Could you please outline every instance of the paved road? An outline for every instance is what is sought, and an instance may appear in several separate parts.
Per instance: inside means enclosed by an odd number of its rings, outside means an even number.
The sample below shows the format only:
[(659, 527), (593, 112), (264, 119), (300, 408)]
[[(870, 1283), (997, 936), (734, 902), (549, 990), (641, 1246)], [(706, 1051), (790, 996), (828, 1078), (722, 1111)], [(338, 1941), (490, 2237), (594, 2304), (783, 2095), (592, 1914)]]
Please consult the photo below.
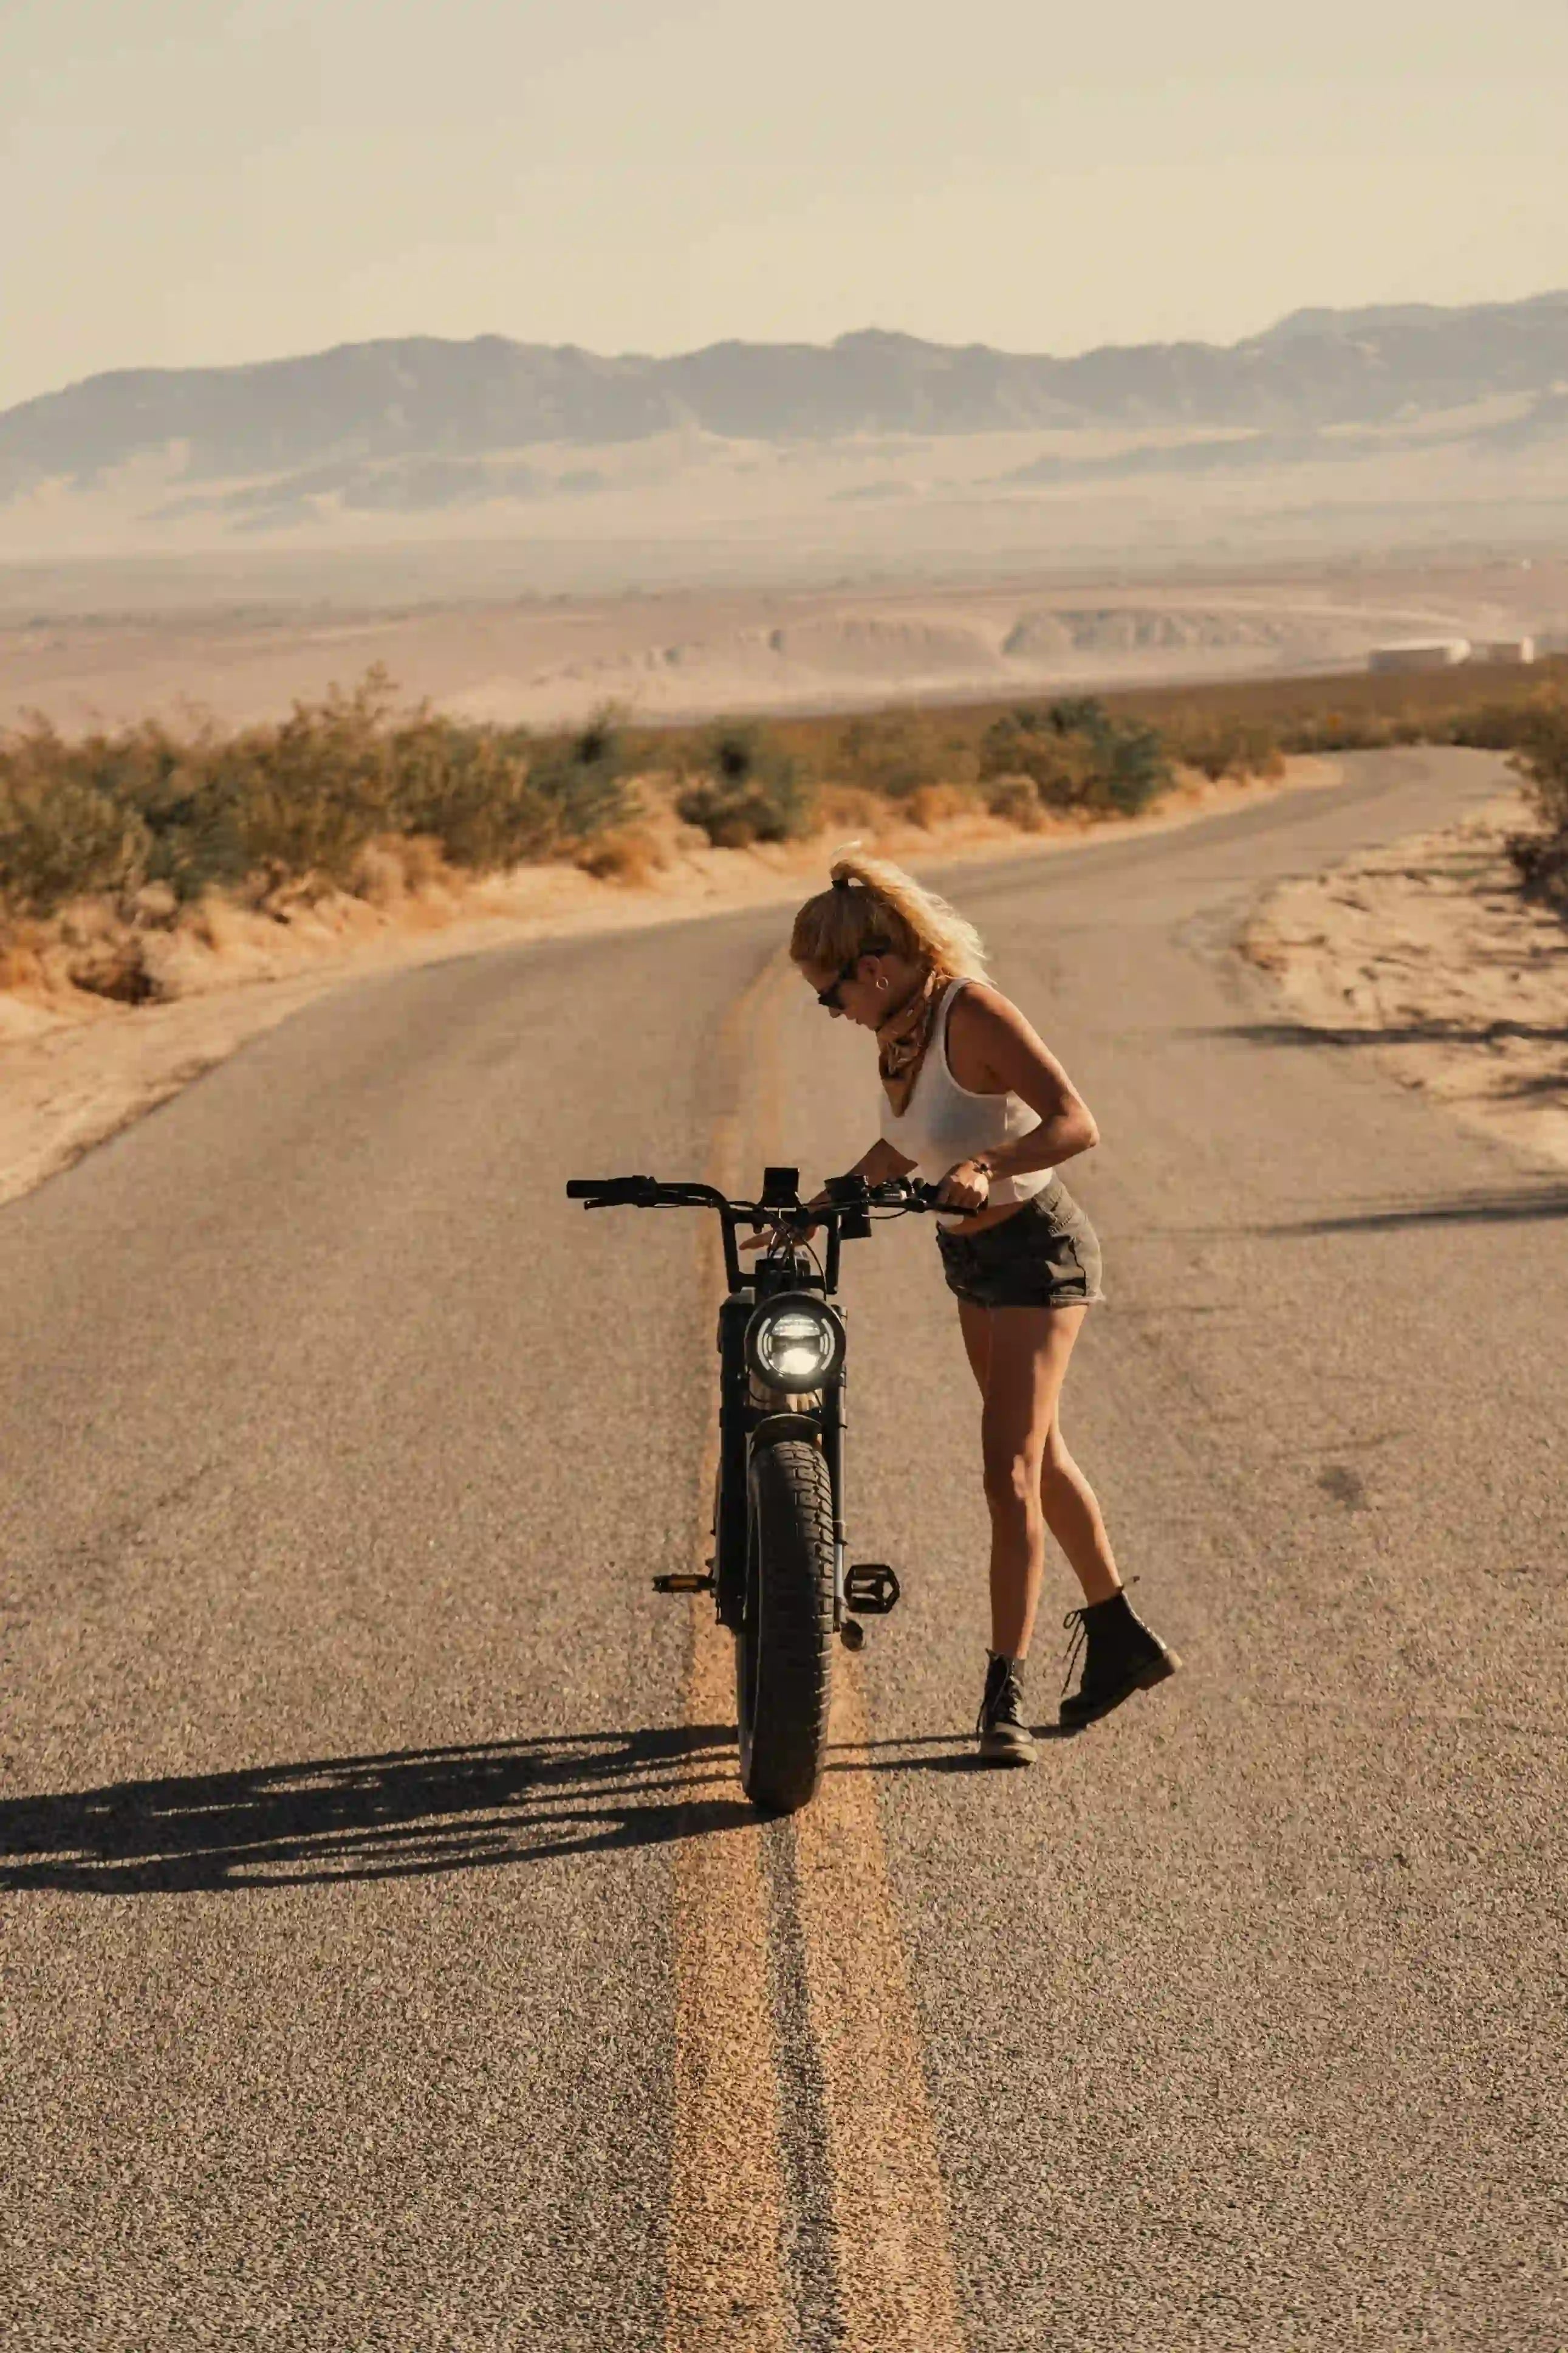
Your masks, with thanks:
[[(1017, 1777), (967, 1767), (984, 1630), (976, 1409), (926, 1229), (889, 1228), (846, 1260), (853, 1328), (852, 1521), (858, 1550), (901, 1563), (908, 1600), (842, 1675), (833, 1771), (807, 1816), (759, 1828), (737, 1799), (719, 1640), (646, 1579), (693, 1558), (710, 1411), (712, 1255), (690, 1219), (568, 1210), (566, 1174), (842, 1166), (874, 1132), (867, 1051), (780, 970), (775, 914), (494, 955), (356, 987), (273, 1033), (0, 1219), (5, 1679), (0, 1861), (5, 1942), (0, 2342), (27, 2348), (727, 2348), (741, 2352), (1476, 2347), (1557, 2353), (1566, 2344), (1563, 1963), (1568, 1186), (1507, 1160), (1363, 1063), (1280, 1027), (1226, 945), (1262, 883), (1441, 818), (1493, 786), (1484, 761), (1402, 754), (1360, 763), (1353, 781), (1182, 832), (955, 875), (952, 886), (1095, 1108), (1106, 1142), (1076, 1182), (1105, 1237), (1109, 1291), (1070, 1377), (1067, 1420), (1144, 1604), (1191, 1672)], [(1055, 1715), (1049, 1641), (1033, 1675), (1040, 1720)]]

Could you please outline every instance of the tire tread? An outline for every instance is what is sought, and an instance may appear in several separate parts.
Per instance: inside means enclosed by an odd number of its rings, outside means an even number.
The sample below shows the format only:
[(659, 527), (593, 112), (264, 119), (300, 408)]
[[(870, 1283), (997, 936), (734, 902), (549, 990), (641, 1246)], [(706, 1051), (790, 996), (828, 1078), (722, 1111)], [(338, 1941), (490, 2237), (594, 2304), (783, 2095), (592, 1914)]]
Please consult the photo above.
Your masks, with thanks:
[(742, 1725), (742, 1782), (752, 1801), (776, 1812), (795, 1811), (815, 1795), (825, 1762), (833, 1666), (835, 1537), (830, 1477), (822, 1451), (806, 1440), (785, 1438), (756, 1449), (751, 1465), (752, 1502), (768, 1551), (764, 1566), (769, 1596), (765, 1640), (759, 1666), (757, 1701), (749, 1741)]

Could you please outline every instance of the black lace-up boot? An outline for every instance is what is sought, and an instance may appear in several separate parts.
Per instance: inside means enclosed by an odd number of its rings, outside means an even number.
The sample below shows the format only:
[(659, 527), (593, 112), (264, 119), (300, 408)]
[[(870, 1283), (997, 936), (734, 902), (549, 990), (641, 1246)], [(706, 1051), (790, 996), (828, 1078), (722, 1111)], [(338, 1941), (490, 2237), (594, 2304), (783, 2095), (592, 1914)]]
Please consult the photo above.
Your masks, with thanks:
[(1023, 1719), (1022, 1661), (989, 1651), (986, 1681), (976, 1725), (981, 1760), (992, 1765), (1026, 1767), (1036, 1761), (1035, 1738)]
[(1150, 1688), (1179, 1671), (1181, 1662), (1135, 1614), (1122, 1589), (1100, 1602), (1068, 1612), (1063, 1626), (1077, 1630), (1068, 1651), (1064, 1694), (1079, 1652), (1083, 1652), (1083, 1670), (1079, 1691), (1060, 1703), (1060, 1724), (1067, 1728), (1080, 1728), (1107, 1715), (1139, 1690)]

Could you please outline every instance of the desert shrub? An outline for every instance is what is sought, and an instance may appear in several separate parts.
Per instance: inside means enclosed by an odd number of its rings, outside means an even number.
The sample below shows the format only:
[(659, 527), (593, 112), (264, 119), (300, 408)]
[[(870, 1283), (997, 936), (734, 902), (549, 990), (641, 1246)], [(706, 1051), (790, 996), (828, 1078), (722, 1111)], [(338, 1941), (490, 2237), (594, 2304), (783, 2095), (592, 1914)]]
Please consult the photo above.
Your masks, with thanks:
[(1344, 712), (1332, 709), (1287, 722), (1282, 728), (1281, 742), (1291, 754), (1318, 754), (1337, 752), (1386, 748), (1393, 740), (1391, 721), (1374, 712)]
[(646, 828), (634, 826), (596, 835), (577, 851), (573, 862), (581, 870), (602, 881), (635, 885), (646, 883), (668, 862), (657, 838)]
[(41, 720), (0, 737), (0, 918), (48, 914), (74, 897), (99, 893), (127, 901), (153, 884), (180, 902), (247, 881), (257, 893), (355, 886), (371, 844), (418, 838), (437, 859), (479, 871), (578, 848), (630, 814), (626, 744), (609, 712), (575, 734), (539, 745), (522, 730), (462, 724), (419, 707), (399, 712), (392, 681), (376, 668), (349, 692), (334, 688), (316, 702), (297, 702), (287, 720), (224, 734), (205, 724), (182, 736), (159, 722), (67, 741)]
[(149, 841), (144, 825), (95, 782), (89, 766), (72, 763), (68, 749), (47, 724), (39, 723), (0, 741), (0, 914), (44, 915), (78, 894), (122, 891), (137, 882)]
[(943, 781), (942, 743), (934, 727), (913, 713), (894, 712), (856, 718), (845, 724), (838, 740), (835, 765), (838, 775), (885, 799), (904, 800), (923, 788)]
[(930, 829), (948, 821), (972, 816), (984, 805), (979, 794), (955, 782), (928, 782), (917, 787), (900, 806), (910, 820), (923, 829)]
[(1055, 725), (1048, 710), (1022, 706), (997, 718), (986, 731), (980, 746), (980, 769), (983, 784), (1028, 777), (1042, 806), (1059, 807), (1085, 806), (1091, 791), (1091, 756), (1089, 744), (1077, 731)]
[(695, 750), (700, 774), (678, 795), (677, 812), (686, 822), (701, 827), (714, 846), (738, 848), (758, 841), (784, 841), (809, 832), (815, 813), (815, 792), (796, 760), (756, 721), (721, 720), (706, 732)]
[(1446, 723), (1441, 739), (1455, 744), (1486, 750), (1514, 752), (1531, 744), (1539, 712), (1539, 705), (1490, 701), (1457, 712)]
[(388, 746), (392, 771), (391, 815), (399, 833), (431, 839), (452, 863), (483, 872), (541, 855), (553, 846), (561, 831), (558, 806), (537, 788), (530, 763), (530, 744), (521, 732), (472, 728), (421, 712), (394, 732)]
[(1040, 830), (1045, 818), (1044, 805), (1035, 779), (1027, 775), (997, 775), (984, 786), (984, 802), (989, 813), (1024, 830), (1032, 832)]
[(1274, 726), (1268, 722), (1216, 713), (1180, 714), (1162, 730), (1171, 756), (1215, 781), (1258, 776), (1274, 777), (1283, 772), (1284, 759)]
[(1049, 807), (1133, 815), (1171, 782), (1171, 760), (1159, 730), (1139, 719), (1113, 716), (1097, 697), (1063, 697), (1043, 709), (1026, 705), (1004, 714), (990, 726), (981, 744), (981, 776), (1030, 776), (1042, 802)]
[(1514, 838), (1510, 846), (1516, 864), (1528, 888), (1568, 913), (1568, 698), (1560, 692), (1542, 697), (1527, 716), (1510, 765), (1523, 778), (1541, 831)]
[(384, 670), (373, 670), (351, 693), (331, 687), (319, 703), (296, 702), (288, 719), (277, 725), (244, 731), (225, 748), (225, 788), (233, 794), (250, 871), (259, 869), (277, 881), (294, 879), (347, 886), (361, 848), (375, 835), (399, 829), (390, 725), (395, 692)]
[[(630, 754), (625, 733), (613, 710), (601, 711), (585, 727), (563, 740), (541, 747), (527, 776), (530, 788), (550, 809), (557, 839), (568, 845), (581, 842), (602, 830), (623, 823), (631, 811), (628, 778)], [(520, 729), (497, 739), (503, 745), (521, 747), (528, 739)]]
[(829, 781), (819, 786), (816, 797), (816, 814), (822, 825), (846, 835), (873, 831), (887, 817), (886, 804), (866, 787)]
[(1114, 719), (1108, 715), (1082, 726), (1082, 732), (1091, 749), (1096, 806), (1108, 805), (1119, 814), (1132, 815), (1142, 809), (1172, 782), (1171, 762), (1162, 736), (1156, 728), (1133, 719)]
[(150, 723), (109, 744), (98, 738), (100, 783), (146, 828), (146, 849), (141, 863), (141, 881), (168, 885), (177, 902), (189, 902), (209, 888), (231, 885), (242, 879), (252, 862), (246, 836), (241, 783), (245, 769), (226, 758), (224, 746), (209, 728), (183, 743), (158, 723)]

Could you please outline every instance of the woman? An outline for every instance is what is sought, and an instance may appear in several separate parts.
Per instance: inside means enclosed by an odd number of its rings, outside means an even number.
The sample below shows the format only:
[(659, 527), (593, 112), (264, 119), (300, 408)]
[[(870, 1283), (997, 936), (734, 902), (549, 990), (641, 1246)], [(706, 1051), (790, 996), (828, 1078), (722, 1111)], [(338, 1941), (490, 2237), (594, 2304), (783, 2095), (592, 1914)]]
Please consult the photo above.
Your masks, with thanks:
[(1177, 1670), (1180, 1662), (1133, 1613), (1124, 1594), (1095, 1494), (1063, 1441), (1058, 1405), (1072, 1348), (1089, 1307), (1101, 1299), (1100, 1248), (1089, 1221), (1055, 1175), (1056, 1165), (1098, 1143), (1095, 1123), (1061, 1067), (1016, 1006), (985, 981), (984, 951), (975, 929), (893, 863), (851, 852), (834, 862), (831, 887), (805, 903), (795, 919), (790, 955), (826, 1010), (876, 1032), (881, 1083), (881, 1135), (851, 1171), (875, 1183), (915, 1170), (966, 1217), (941, 1219), (936, 1236), (948, 1286), (957, 1297), (964, 1345), (982, 1395), (984, 1480), (992, 1525), (990, 1575), (992, 1641), (977, 1728), (981, 1758), (1001, 1766), (1032, 1765), (1036, 1746), (1023, 1717), (1022, 1678), (1042, 1581), (1047, 1527), (1060, 1544), (1085, 1593), (1085, 1606), (1068, 1614), (1085, 1654), (1079, 1690), (1061, 1704), (1063, 1726), (1082, 1727)]

